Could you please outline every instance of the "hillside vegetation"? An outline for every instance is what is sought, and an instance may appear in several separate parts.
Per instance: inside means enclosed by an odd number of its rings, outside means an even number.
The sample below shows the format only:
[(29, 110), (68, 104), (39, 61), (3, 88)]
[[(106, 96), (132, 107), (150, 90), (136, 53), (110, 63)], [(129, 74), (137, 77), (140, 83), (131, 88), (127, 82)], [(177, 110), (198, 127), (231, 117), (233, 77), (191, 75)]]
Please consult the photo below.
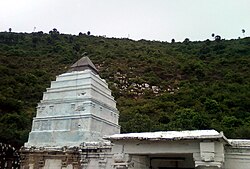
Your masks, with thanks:
[(25, 33), (0, 32), (0, 75), (1, 79), (0, 88), (0, 142), (10, 143), (18, 147), (27, 141), (32, 119), (36, 113), (36, 106), (46, 88), (50, 86), (50, 81), (55, 80), (56, 75), (66, 72), (71, 65), (80, 58), (82, 54), (87, 54), (100, 72), (100, 76), (106, 80), (115, 97), (120, 114), (121, 132), (135, 132), (167, 130), (214, 129), (221, 131), (229, 138), (250, 138), (250, 38), (234, 40), (220, 40), (197, 42), (190, 42), (187, 38), (183, 43), (177, 42), (172, 43), (142, 40), (138, 41), (93, 36), (80, 33), (78, 36), (59, 33), (55, 28), (48, 34), (38, 32), (29, 34)]

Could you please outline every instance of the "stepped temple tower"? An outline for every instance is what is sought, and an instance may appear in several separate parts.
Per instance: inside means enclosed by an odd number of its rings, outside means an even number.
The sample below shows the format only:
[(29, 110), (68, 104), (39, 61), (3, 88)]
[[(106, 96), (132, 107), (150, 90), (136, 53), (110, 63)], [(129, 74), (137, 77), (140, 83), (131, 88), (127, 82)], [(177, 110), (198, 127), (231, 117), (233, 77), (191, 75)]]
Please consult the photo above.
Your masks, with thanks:
[(83, 142), (96, 141), (100, 141), (104, 135), (110, 135), (115, 133), (119, 133), (118, 119), (119, 115), (114, 98), (111, 96), (111, 92), (106, 82), (99, 77), (97, 69), (95, 67), (88, 57), (84, 57), (72, 65), (68, 72), (61, 75), (57, 76), (56, 81), (51, 81), (51, 87), (43, 94), (43, 98), (37, 107), (37, 114), (33, 121), (32, 130), (29, 135), (28, 143), (25, 144), (26, 147), (37, 146), (51, 147), (64, 146), (78, 146)]
[[(108, 141), (105, 141), (101, 138), (106, 135), (110, 135), (120, 133), (120, 127), (118, 124), (119, 113), (116, 107), (116, 102), (111, 94), (111, 91), (104, 79), (101, 79), (96, 68), (88, 57), (83, 57), (70, 67), (67, 73), (64, 73), (56, 77), (56, 81), (52, 81), (51, 85), (43, 95), (43, 99), (38, 103), (36, 116), (33, 120), (32, 129), (29, 135), (29, 138), (22, 151), (23, 155), (23, 166), (33, 166), (33, 168), (46, 167), (49, 163), (49, 156), (47, 160), (48, 164), (46, 164), (46, 155), (51, 154), (52, 151), (57, 151), (57, 156), (64, 156), (62, 151), (57, 150), (63, 149), (65, 153), (65, 148), (71, 152), (77, 154), (76, 150), (72, 150), (72, 147), (79, 149), (80, 146), (92, 145), (103, 145), (108, 146)], [(60, 165), (56, 165), (68, 167), (68, 164)], [(80, 164), (75, 160), (76, 166)], [(41, 161), (40, 164), (36, 164), (37, 161)], [(55, 161), (50, 161), (51, 163), (55, 164)], [(36, 149), (37, 153), (33, 154)], [(69, 164), (73, 167), (75, 165)], [(56, 156), (52, 158), (55, 159)]]

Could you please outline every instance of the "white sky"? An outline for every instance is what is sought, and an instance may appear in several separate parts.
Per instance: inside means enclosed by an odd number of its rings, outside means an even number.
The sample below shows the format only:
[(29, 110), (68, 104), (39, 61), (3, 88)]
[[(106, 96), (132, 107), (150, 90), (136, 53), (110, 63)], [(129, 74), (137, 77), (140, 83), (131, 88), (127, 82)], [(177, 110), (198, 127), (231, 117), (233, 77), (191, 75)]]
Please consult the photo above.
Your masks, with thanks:
[(235, 39), (243, 36), (241, 29), (246, 29), (245, 37), (250, 35), (250, 0), (0, 0), (0, 32), (7, 31), (11, 27), (13, 32), (32, 32), (36, 26), (36, 31), (42, 31), (47, 33), (55, 27), (61, 33), (76, 34), (77, 36), (79, 32), (85, 33), (89, 31), (94, 35), (105, 35), (109, 37), (125, 38), (128, 37), (136, 40), (143, 39), (152, 40), (169, 41), (173, 38), (178, 41), (182, 41), (186, 38), (193, 40), (201, 40), (212, 39), (211, 33), (219, 34), (222, 38), (229, 39)]

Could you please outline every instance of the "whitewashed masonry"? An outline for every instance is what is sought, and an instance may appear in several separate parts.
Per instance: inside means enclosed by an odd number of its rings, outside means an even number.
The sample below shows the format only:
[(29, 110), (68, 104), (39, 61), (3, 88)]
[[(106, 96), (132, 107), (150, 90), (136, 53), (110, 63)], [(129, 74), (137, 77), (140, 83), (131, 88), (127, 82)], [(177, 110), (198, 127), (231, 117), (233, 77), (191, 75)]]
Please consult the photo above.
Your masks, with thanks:
[(37, 114), (33, 121), (32, 130), (29, 135), (28, 143), (25, 144), (25, 147), (51, 147), (74, 146), (80, 146), (81, 143), (85, 142), (102, 141), (102, 137), (105, 135), (112, 135), (120, 132), (120, 127), (118, 124), (119, 113), (116, 107), (116, 103), (106, 82), (100, 78), (95, 67), (88, 57), (84, 57), (74, 64), (69, 71), (56, 77), (56, 81), (51, 81), (51, 87), (43, 94), (43, 98), (37, 107)]
[(186, 169), (249, 169), (250, 163), (250, 140), (237, 140), (233, 139), (229, 140), (224, 136), (222, 132), (220, 133), (214, 130), (195, 130), (191, 131), (172, 131), (158, 132), (138, 133), (116, 134), (105, 138), (113, 142), (112, 153), (114, 154), (113, 161), (113, 167), (117, 169), (126, 169), (130, 168), (137, 169), (175, 169), (179, 168)]

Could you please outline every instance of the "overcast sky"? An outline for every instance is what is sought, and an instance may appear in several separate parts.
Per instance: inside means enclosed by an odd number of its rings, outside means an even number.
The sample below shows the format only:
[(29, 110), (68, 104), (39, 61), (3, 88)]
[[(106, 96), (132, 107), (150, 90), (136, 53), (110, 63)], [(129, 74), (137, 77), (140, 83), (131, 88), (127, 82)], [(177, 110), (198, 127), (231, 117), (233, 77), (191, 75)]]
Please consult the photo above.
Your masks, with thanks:
[(239, 37), (243, 37), (242, 29), (245, 29), (245, 36), (250, 36), (250, 0), (0, 0), (0, 31), (7, 31), (11, 27), (13, 32), (23, 32), (42, 31), (46, 33), (55, 28), (61, 33), (74, 34), (78, 35), (79, 32), (85, 33), (89, 31), (94, 35), (106, 35), (107, 37), (128, 38), (136, 40), (143, 39), (152, 40), (169, 41), (173, 38), (177, 41), (182, 41), (186, 38), (193, 40), (201, 40), (212, 39), (211, 34), (215, 33), (226, 39), (235, 39)]

